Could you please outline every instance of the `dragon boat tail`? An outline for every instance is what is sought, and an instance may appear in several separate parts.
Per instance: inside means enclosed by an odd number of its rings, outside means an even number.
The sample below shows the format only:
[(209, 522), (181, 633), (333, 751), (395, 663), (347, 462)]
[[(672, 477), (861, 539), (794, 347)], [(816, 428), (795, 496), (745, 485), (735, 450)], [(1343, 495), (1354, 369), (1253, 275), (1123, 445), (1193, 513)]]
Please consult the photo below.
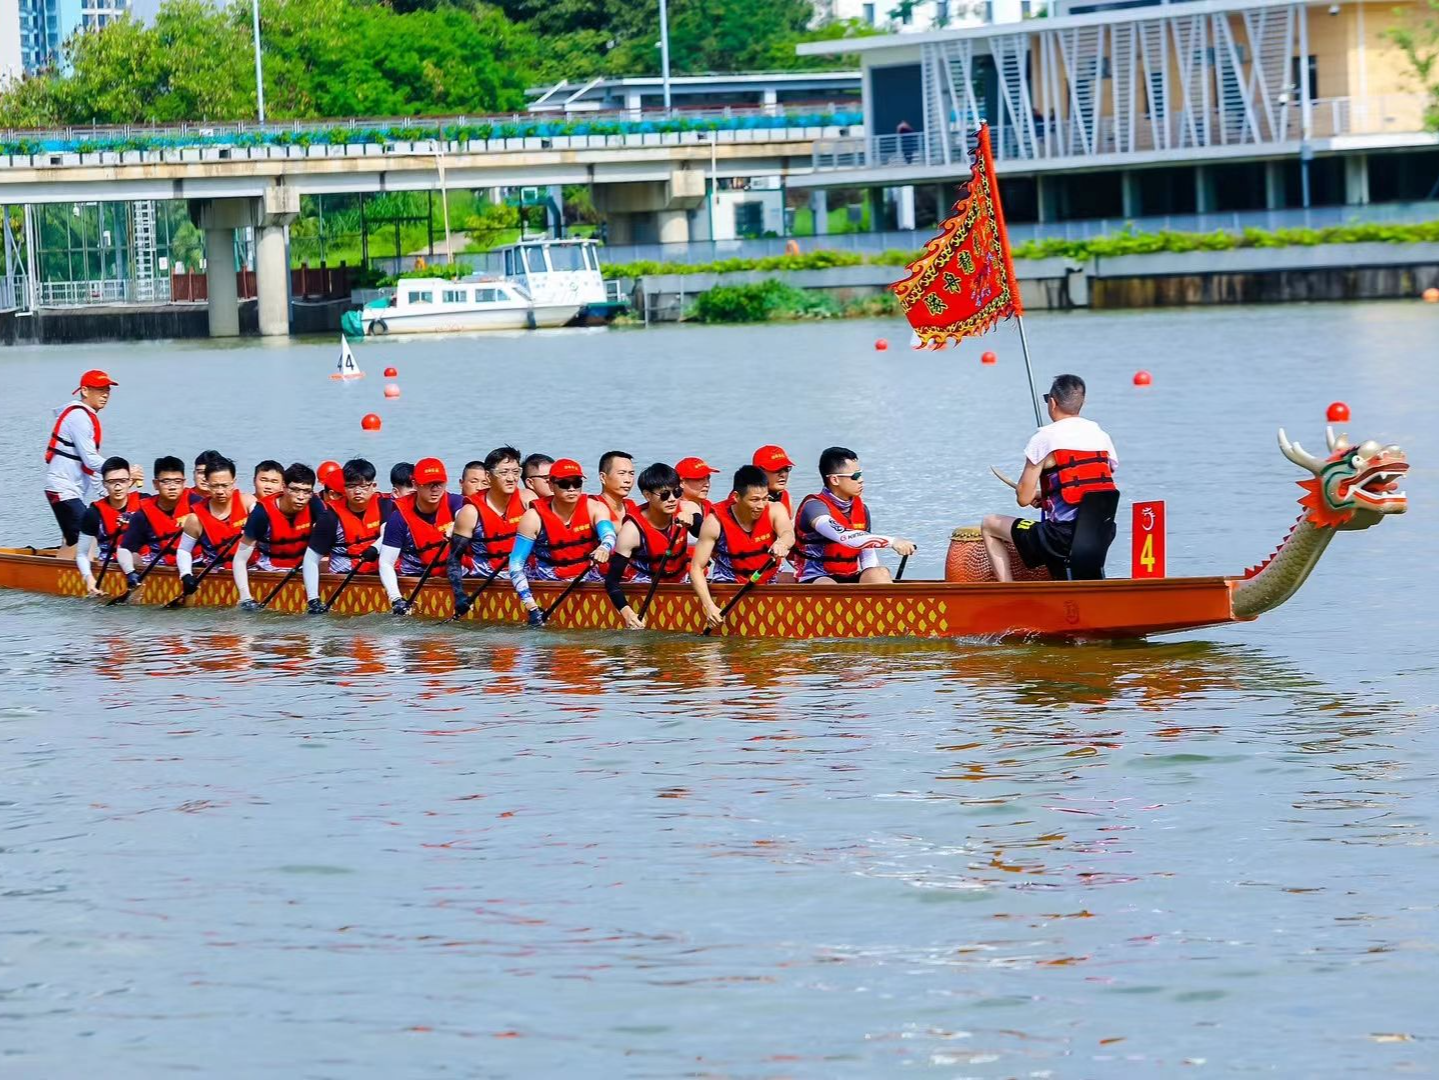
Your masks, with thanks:
[[(1371, 441), (1356, 445), (1330, 432), (1327, 458), (1311, 455), (1280, 432), (1279, 443), (1284, 456), (1307, 471), (1299, 520), (1273, 555), (1240, 576), (1080, 581), (1028, 580), (996, 582), (974, 530), (959, 530), (954, 542), (972, 545), (973, 557), (950, 562), (969, 565), (968, 580), (916, 581), (881, 586), (781, 584), (755, 587), (730, 615), (722, 632), (731, 636), (792, 639), (898, 637), (1033, 637), (1083, 639), (1126, 639), (1250, 620), (1288, 600), (1302, 585), (1337, 532), (1363, 530), (1407, 509), (1407, 499), (1398, 482), (1409, 466), (1401, 449)], [(79, 598), (86, 592), (77, 567), (34, 548), (0, 548), (0, 587)], [(584, 584), (553, 615), (549, 625), (563, 629), (622, 629), (621, 621), (600, 584)], [(703, 628), (702, 611), (687, 584), (660, 586), (646, 619), (650, 629), (694, 634)], [(524, 610), (506, 582), (498, 581), (481, 593), (464, 621), (524, 624)], [(332, 612), (347, 615), (388, 614), (390, 604), (377, 578), (358, 577), (340, 594)], [(186, 606), (233, 609), (239, 598), (228, 573), (208, 574)], [(182, 591), (174, 568), (157, 567), (130, 604), (162, 607)], [(450, 620), (454, 609), (447, 581), (431, 579), (416, 596), (416, 616)], [(298, 614), (307, 610), (303, 584), (293, 580), (277, 593), (269, 610)], [(252, 590), (266, 596), (283, 575), (251, 571)], [(562, 585), (537, 583), (534, 596), (543, 608), (559, 597)], [(102, 587), (112, 597), (125, 591), (121, 574), (107, 573)], [(320, 595), (330, 597), (343, 578), (325, 574)], [(737, 587), (717, 585), (712, 590), (722, 606)]]

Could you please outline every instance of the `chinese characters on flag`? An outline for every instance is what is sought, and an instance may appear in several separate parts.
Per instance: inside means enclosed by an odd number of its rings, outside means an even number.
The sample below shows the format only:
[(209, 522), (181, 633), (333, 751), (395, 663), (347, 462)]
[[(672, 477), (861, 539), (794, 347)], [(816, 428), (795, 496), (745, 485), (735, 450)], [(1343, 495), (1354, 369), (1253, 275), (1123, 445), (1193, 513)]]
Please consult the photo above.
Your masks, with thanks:
[(1023, 309), (1014, 273), (994, 169), (987, 125), (982, 125), (974, 137), (972, 174), (965, 193), (937, 236), (927, 243), (924, 254), (908, 267), (909, 276), (891, 286), (922, 345), (935, 347), (987, 332), (999, 319), (1022, 315)]

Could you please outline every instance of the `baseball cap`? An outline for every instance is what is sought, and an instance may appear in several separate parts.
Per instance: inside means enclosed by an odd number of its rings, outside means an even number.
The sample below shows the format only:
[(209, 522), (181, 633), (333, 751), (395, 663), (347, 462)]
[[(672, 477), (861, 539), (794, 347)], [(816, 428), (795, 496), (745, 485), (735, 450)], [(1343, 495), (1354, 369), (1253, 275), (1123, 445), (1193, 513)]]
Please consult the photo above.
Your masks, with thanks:
[(687, 480), (698, 480), (717, 473), (721, 471), (711, 466), (700, 457), (687, 457), (680, 460), (675, 467), (676, 471), (681, 478)]
[(795, 465), (781, 446), (771, 444), (758, 448), (753, 457), (753, 465), (767, 471), (777, 471), (782, 468), (792, 467)]
[(77, 391), (81, 388), (102, 389), (119, 385), (110, 378), (105, 371), (97, 369), (92, 369), (82, 374)]
[(555, 480), (576, 478), (585, 479), (582, 467), (575, 459), (558, 459), (551, 465), (550, 479)]
[(436, 458), (426, 457), (416, 462), (414, 468), (414, 482), (417, 486), (435, 483), (447, 483), (447, 474), (443, 462)]

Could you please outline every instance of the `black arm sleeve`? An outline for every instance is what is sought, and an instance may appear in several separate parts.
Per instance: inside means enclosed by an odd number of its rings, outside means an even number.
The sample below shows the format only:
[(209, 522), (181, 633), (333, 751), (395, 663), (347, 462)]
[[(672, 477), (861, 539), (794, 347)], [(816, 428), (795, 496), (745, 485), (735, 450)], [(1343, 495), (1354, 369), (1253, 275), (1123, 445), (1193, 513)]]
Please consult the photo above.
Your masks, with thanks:
[(605, 583), (606, 592), (617, 611), (621, 611), (629, 604), (623, 590), (622, 585), (623, 575), (630, 563), (630, 558), (616, 552), (611, 554), (607, 564)]
[(698, 539), (704, 520), (704, 514), (702, 512), (694, 514), (688, 527), (689, 533)]
[(452, 536), (447, 561), (447, 575), (454, 597), (457, 602), (466, 596), (464, 581), (464, 568), (461, 561), (473, 544), (473, 537)]

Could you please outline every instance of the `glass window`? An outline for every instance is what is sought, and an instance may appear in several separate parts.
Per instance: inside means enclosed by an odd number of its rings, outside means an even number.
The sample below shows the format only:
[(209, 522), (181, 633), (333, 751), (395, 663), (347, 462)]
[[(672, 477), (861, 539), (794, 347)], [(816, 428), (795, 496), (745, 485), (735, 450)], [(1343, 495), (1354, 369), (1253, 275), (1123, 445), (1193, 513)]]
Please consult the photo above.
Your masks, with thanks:
[(493, 303), (497, 298), (497, 293), (495, 288), (476, 288), (475, 295), (475, 303)]
[(448, 303), (464, 303), (469, 301), (469, 291), (466, 289), (452, 289), (443, 291), (443, 302)]
[(573, 272), (586, 270), (583, 248), (577, 245), (557, 245), (548, 249), (551, 266), (553, 270), (559, 272)]
[(421, 292), (409, 292), (407, 296), (407, 300), (409, 304), (433, 303), (433, 291), (423, 291)]

